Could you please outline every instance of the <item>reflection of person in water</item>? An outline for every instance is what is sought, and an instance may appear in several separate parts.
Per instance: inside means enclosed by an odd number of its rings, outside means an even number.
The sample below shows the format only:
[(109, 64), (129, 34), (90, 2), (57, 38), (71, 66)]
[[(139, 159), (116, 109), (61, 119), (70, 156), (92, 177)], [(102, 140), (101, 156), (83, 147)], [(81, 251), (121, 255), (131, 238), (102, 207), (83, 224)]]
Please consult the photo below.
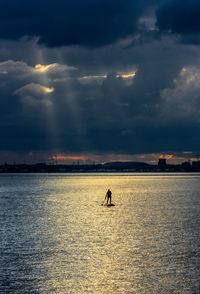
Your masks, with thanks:
[(107, 193), (106, 194), (105, 199), (107, 199), (107, 205), (110, 200), (110, 205), (111, 203), (111, 198), (112, 192), (108, 189)]

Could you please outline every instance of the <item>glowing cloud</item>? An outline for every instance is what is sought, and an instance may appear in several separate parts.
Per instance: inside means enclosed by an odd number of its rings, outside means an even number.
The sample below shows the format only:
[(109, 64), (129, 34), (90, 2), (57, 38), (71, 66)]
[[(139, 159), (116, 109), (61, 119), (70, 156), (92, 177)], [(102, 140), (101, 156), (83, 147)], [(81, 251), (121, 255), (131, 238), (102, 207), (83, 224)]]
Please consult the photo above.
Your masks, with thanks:
[[(105, 79), (107, 78), (107, 74), (102, 74), (104, 75), (88, 75), (80, 77), (79, 80), (85, 80), (100, 79)], [(136, 71), (132, 71), (134, 72), (122, 73), (120, 73), (116, 74), (116, 78), (122, 77), (124, 79), (129, 79), (135, 77), (136, 73)]]
[(37, 64), (33, 67), (22, 61), (7, 60), (7, 61), (0, 62), (0, 74), (12, 74), (16, 75), (17, 73), (17, 78), (22, 78), (33, 75), (37, 74), (56, 73), (72, 70), (76, 70), (78, 69), (72, 66), (69, 66), (57, 63), (49, 64), (45, 65), (39, 64)]
[(62, 65), (57, 63), (52, 63), (54, 64), (49, 64), (45, 65), (37, 64), (35, 65), (34, 70), (36, 73), (40, 73), (53, 72), (61, 72), (67, 70), (76, 70), (76, 68), (75, 67), (71, 67), (66, 65)]
[(136, 73), (135, 70), (134, 72), (124, 73), (118, 74), (117, 77), (121, 77), (125, 79), (130, 78), (131, 78), (135, 77)]
[(36, 94), (43, 95), (51, 93), (55, 90), (54, 89), (53, 87), (51, 88), (34, 83), (30, 83), (20, 88), (13, 93), (16, 94), (23, 95), (28, 93), (28, 94), (32, 93)]
[(83, 161), (88, 159), (88, 157), (83, 155), (67, 155), (57, 154), (59, 155), (55, 155), (51, 157), (49, 157), (49, 159), (58, 160), (78, 160), (76, 161), (80, 160)]
[(14, 95), (18, 95), (21, 97), (21, 101), (24, 105), (35, 106), (39, 106), (44, 105), (42, 106), (50, 107), (52, 106), (52, 102), (48, 94), (52, 93), (54, 90), (54, 88), (51, 88), (43, 86), (39, 84), (34, 83), (30, 83), (20, 88), (14, 92)]
[(79, 80), (84, 80), (99, 79), (103, 79), (107, 78), (107, 75), (93, 75), (95, 76), (89, 75), (91, 76), (84, 76), (79, 78)]
[(51, 88), (47, 87), (43, 87), (44, 92), (47, 93), (51, 93), (55, 90), (54, 89), (52, 86)]
[(164, 155), (160, 155), (159, 158), (162, 159), (172, 159), (173, 157), (174, 156), (170, 154), (166, 154)]

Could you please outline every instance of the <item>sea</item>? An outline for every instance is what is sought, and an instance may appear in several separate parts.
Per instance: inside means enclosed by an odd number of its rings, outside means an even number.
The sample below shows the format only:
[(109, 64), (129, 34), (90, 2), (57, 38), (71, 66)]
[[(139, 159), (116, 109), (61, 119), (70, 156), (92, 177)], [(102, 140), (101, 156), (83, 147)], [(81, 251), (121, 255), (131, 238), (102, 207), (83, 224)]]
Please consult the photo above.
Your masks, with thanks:
[[(149, 294), (153, 293), (164, 294), (200, 294), (200, 173), (67, 173), (59, 174), (0, 174), (0, 293), (13, 293), (17, 294), (34, 293), (41, 294), (45, 293), (100, 294), (118, 293)], [(108, 207), (103, 205), (105, 196), (108, 189), (112, 191), (112, 201), (116, 206)]]

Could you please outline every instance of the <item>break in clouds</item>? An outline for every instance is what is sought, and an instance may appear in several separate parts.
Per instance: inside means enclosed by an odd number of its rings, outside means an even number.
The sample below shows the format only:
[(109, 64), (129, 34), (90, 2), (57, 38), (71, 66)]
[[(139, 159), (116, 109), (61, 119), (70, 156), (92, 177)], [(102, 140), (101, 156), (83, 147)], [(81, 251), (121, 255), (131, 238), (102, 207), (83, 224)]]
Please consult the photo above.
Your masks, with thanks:
[(45, 152), (49, 154), (53, 150), (65, 154), (121, 154), (180, 153), (191, 152), (197, 154), (199, 149), (200, 69), (199, 37), (200, 33), (200, 6), (198, 1), (104, 1), (99, 1), (10, 1), (0, 3), (0, 105), (1, 151), (24, 153)]

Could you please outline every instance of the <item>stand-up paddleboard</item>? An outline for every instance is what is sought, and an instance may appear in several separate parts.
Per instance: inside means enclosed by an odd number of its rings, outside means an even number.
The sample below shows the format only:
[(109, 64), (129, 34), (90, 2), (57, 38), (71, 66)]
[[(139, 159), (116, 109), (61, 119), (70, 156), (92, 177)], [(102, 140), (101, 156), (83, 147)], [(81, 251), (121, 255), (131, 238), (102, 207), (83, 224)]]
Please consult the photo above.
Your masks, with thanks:
[(101, 204), (101, 206), (106, 206), (109, 207), (114, 206), (116, 205), (112, 203), (110, 204)]

